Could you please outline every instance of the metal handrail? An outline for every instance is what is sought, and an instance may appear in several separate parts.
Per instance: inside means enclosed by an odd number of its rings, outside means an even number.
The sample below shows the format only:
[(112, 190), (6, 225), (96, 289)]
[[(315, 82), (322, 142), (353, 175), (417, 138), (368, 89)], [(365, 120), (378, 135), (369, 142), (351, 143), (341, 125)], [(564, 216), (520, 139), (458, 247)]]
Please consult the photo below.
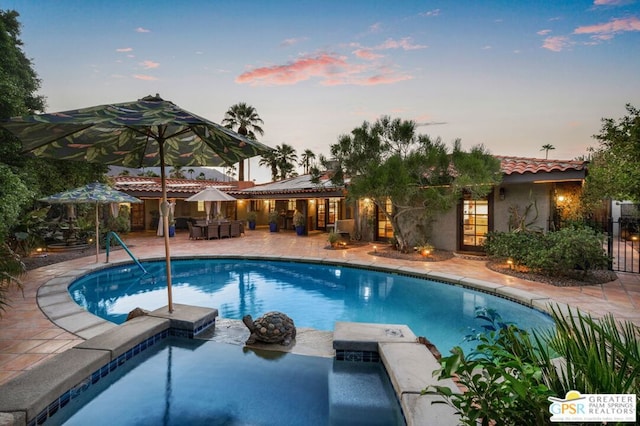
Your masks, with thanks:
[(116, 239), (116, 240), (124, 249), (129, 255), (132, 259), (145, 274), (149, 274), (137, 258), (133, 255), (129, 249), (115, 231), (109, 231), (106, 236), (106, 245), (105, 249), (106, 253), (106, 263), (110, 262), (109, 261), (110, 243), (112, 237)]

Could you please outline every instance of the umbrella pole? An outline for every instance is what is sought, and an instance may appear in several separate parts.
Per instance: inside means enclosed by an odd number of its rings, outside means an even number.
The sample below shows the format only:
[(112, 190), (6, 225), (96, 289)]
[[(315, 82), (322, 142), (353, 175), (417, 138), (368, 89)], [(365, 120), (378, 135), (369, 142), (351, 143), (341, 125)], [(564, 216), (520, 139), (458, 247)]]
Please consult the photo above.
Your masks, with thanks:
[(96, 263), (100, 262), (99, 261), (99, 220), (98, 207), (98, 203), (96, 203), (95, 208), (96, 211), (95, 216), (95, 231), (96, 251)]
[(166, 187), (165, 165), (164, 154), (163, 139), (158, 140), (160, 161), (161, 176), (162, 196), (163, 204), (162, 208), (167, 210), (167, 212), (163, 212), (163, 231), (165, 246), (166, 269), (168, 304), (168, 312), (173, 313), (172, 290), (171, 268), (170, 249), (168, 211), (168, 203)]

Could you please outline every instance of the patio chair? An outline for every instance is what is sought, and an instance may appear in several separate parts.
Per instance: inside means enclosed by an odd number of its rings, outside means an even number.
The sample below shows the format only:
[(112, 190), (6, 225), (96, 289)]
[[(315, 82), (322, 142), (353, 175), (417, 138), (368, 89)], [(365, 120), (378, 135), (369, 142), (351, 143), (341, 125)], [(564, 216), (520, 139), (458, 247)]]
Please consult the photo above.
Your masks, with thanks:
[(220, 238), (219, 231), (219, 227), (218, 223), (214, 222), (215, 223), (210, 223), (207, 227), (206, 235), (207, 239), (216, 239)]
[(230, 222), (220, 222), (219, 225), (219, 237), (221, 238), (226, 237), (230, 237)]
[(235, 221), (234, 221), (230, 223), (229, 231), (231, 237), (240, 237), (241, 232), (240, 223), (241, 222)]
[(187, 224), (189, 232), (189, 239), (193, 239), (195, 240), (204, 238), (203, 231), (202, 227), (198, 226), (194, 226), (191, 222), (187, 222)]

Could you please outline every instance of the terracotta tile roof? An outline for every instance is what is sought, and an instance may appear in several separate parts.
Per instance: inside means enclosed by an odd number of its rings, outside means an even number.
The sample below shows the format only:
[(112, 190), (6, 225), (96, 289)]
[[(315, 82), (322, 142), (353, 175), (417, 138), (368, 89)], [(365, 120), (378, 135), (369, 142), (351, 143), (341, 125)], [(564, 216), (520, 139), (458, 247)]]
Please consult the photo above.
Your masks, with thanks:
[[(126, 192), (146, 192), (161, 193), (161, 182), (160, 177), (128, 176), (112, 176), (115, 189)], [(208, 187), (214, 186), (221, 190), (237, 188), (237, 182), (223, 182), (203, 180), (179, 179), (166, 179), (167, 190), (175, 193), (194, 194)]]
[(567, 160), (560, 160), (542, 159), (518, 157), (498, 156), (494, 156), (501, 161), (501, 170), (506, 175), (532, 173), (545, 173), (571, 171), (582, 171), (586, 169), (587, 161)]

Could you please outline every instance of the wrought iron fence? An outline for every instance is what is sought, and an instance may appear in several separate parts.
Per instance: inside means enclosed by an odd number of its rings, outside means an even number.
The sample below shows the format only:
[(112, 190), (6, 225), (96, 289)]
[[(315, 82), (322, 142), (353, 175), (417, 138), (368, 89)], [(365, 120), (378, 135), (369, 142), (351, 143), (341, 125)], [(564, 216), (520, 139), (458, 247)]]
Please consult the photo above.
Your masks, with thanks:
[[(605, 248), (606, 252), (610, 259), (609, 269), (617, 272), (640, 273), (640, 219), (637, 218), (622, 217), (615, 219), (611, 218), (600, 221), (591, 221), (585, 222), (585, 224), (606, 235)], [(558, 229), (565, 225), (556, 220), (550, 223), (550, 229)]]

